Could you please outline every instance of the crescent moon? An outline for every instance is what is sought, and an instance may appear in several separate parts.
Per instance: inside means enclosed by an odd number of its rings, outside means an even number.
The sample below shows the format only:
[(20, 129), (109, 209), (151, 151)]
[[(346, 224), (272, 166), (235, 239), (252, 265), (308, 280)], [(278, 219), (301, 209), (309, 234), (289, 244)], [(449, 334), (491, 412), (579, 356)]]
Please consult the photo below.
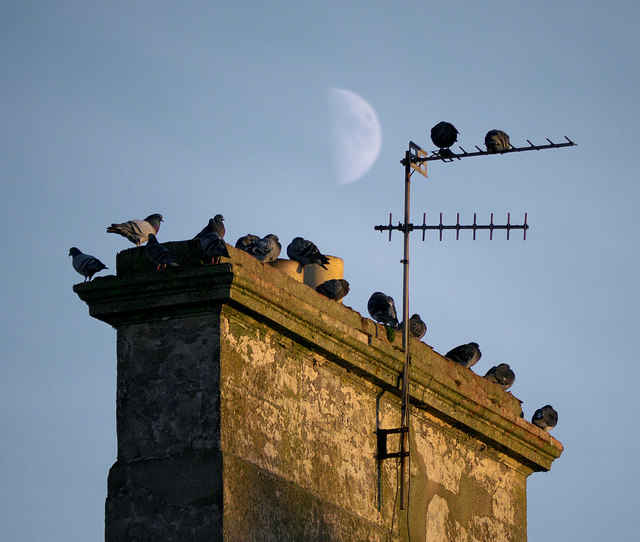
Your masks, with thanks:
[(339, 88), (330, 88), (329, 93), (329, 117), (331, 134), (332, 156), (338, 183), (345, 184), (356, 181), (369, 171), (378, 157), (382, 143), (382, 131), (377, 115), (369, 103), (360, 96), (348, 90)]

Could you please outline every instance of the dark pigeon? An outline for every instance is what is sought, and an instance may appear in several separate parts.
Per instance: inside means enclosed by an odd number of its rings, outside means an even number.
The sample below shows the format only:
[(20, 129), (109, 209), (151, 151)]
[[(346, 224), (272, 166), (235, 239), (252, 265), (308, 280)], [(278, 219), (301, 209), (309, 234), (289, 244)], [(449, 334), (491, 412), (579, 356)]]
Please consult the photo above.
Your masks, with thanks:
[(409, 335), (419, 340), (423, 338), (427, 331), (427, 327), (425, 323), (418, 314), (413, 314), (409, 320)]
[(218, 214), (209, 220), (208, 224), (192, 239), (196, 240), (199, 239), (206, 233), (216, 232), (220, 239), (223, 239), (225, 234), (224, 217), (220, 214)]
[(145, 254), (148, 259), (157, 265), (157, 270), (159, 271), (164, 270), (167, 266), (176, 267), (180, 267), (174, 256), (169, 251), (166, 247), (158, 242), (154, 234), (150, 233), (148, 236), (148, 241), (145, 250)]
[(272, 233), (263, 238), (253, 241), (251, 245), (245, 250), (250, 254), (263, 263), (267, 263), (275, 261), (280, 254), (282, 248), (278, 237)]
[(447, 358), (465, 367), (470, 368), (478, 362), (482, 355), (478, 344), (474, 342), (470, 342), (470, 343), (458, 346), (449, 351), (445, 356)]
[(448, 148), (457, 141), (458, 130), (450, 122), (442, 121), (435, 125), (431, 130), (431, 140), (440, 150), (439, 152), (440, 156), (445, 157), (453, 156), (453, 152)]
[(148, 216), (144, 220), (136, 219), (125, 222), (120, 224), (114, 223), (105, 230), (109, 233), (116, 233), (123, 236), (133, 243), (139, 246), (143, 243), (147, 242), (149, 234), (157, 234), (160, 228), (160, 224), (163, 220), (162, 215), (157, 213)]
[(485, 137), (485, 144), (487, 148), (487, 153), (498, 153), (507, 150), (511, 147), (509, 137), (506, 133), (500, 130), (493, 129), (488, 132)]
[(244, 251), (248, 251), (249, 247), (256, 241), (260, 239), (260, 237), (256, 235), (251, 234), (247, 234), (239, 238), (236, 242), (234, 247)]
[(509, 389), (513, 384), (515, 380), (515, 373), (511, 369), (509, 365), (505, 363), (501, 363), (500, 365), (494, 366), (485, 374), (485, 378), (494, 383), (499, 385), (505, 390)]
[(368, 311), (373, 320), (379, 323), (398, 329), (399, 325), (394, 301), (392, 297), (388, 296), (381, 292), (376, 292), (371, 295), (367, 305)]
[(349, 283), (344, 279), (332, 279), (327, 281), (326, 281), (316, 287), (317, 292), (324, 296), (337, 301), (343, 298), (349, 293), (350, 287)]
[(211, 259), (211, 263), (216, 265), (220, 263), (221, 257), (230, 258), (226, 244), (216, 231), (210, 231), (201, 235), (200, 242), (201, 247), (205, 254)]
[(109, 269), (99, 260), (91, 255), (82, 253), (77, 247), (71, 247), (69, 251), (69, 256), (72, 256), (72, 266), (78, 273), (85, 277), (84, 282), (92, 280), (93, 275), (104, 269)]
[(554, 428), (557, 424), (558, 420), (558, 414), (551, 405), (547, 405), (537, 410), (536, 410), (532, 418), (531, 422), (547, 432)]
[(304, 267), (305, 266), (311, 264), (317, 264), (327, 270), (326, 266), (329, 262), (329, 259), (319, 251), (318, 247), (312, 242), (301, 237), (295, 237), (287, 248), (287, 254), (290, 259), (297, 262)]

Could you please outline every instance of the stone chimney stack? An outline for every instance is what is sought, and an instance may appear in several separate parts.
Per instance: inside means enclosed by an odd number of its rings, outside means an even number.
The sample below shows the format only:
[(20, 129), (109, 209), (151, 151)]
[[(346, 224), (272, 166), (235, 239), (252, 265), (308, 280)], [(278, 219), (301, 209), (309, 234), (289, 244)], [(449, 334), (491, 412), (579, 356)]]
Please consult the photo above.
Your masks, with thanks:
[[(349, 308), (321, 296), (308, 285), (229, 246), (231, 263), (209, 265), (194, 242), (165, 243), (181, 263), (181, 267), (157, 272), (137, 247), (118, 254), (117, 274), (74, 286), (74, 290), (88, 305), (90, 315), (114, 326), (117, 331), (117, 460), (109, 472), (105, 528), (106, 542), (210, 541), (385, 541), (425, 540), (434, 541), (486, 540), (497, 541), (526, 541), (526, 479), (532, 472), (548, 470), (563, 448), (553, 437), (521, 418), (519, 401), (508, 392), (441, 356), (424, 342), (412, 341), (410, 453), (410, 483), (408, 511), (397, 510), (397, 461), (378, 461), (376, 430), (400, 426), (399, 378), (404, 360), (400, 337), (388, 337), (383, 328)], [(389, 448), (397, 447), (397, 441), (389, 435)]]

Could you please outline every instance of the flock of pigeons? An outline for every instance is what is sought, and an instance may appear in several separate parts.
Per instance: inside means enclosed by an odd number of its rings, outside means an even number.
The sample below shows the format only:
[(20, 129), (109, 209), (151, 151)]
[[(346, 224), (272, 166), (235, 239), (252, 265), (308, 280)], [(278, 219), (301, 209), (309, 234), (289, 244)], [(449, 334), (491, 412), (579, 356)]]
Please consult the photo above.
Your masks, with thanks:
[[(377, 322), (396, 330), (403, 329), (403, 323), (399, 323), (393, 298), (381, 292), (375, 292), (370, 298), (367, 306), (370, 316)], [(482, 354), (476, 341), (452, 348), (444, 357), (469, 369), (480, 360)], [(484, 376), (488, 380), (502, 387), (506, 391), (515, 383), (515, 374), (508, 364), (501, 363), (490, 368)], [(546, 431), (549, 431), (557, 425), (558, 415), (551, 405), (547, 405), (536, 410), (532, 418), (531, 422)], [(427, 327), (418, 314), (413, 314), (409, 320), (409, 335), (419, 340), (425, 335)]]
[[(167, 267), (179, 267), (179, 262), (164, 245), (160, 244), (156, 237), (163, 219), (161, 214), (155, 213), (142, 220), (138, 219), (112, 224), (107, 228), (106, 232), (119, 234), (138, 246), (145, 243), (145, 256), (156, 265), (159, 272)], [(224, 217), (217, 213), (193, 239), (198, 241), (203, 252), (215, 266), (224, 258), (230, 258), (224, 239), (225, 232)], [(279, 257), (282, 247), (277, 236), (271, 233), (262, 238), (251, 233), (236, 240), (235, 247), (248, 253), (263, 263), (273, 262)], [(398, 321), (394, 300), (380, 291), (371, 295), (367, 306), (370, 316), (377, 322), (396, 330), (401, 330), (404, 324)], [(297, 236), (289, 244), (286, 251), (289, 258), (303, 267), (314, 263), (326, 269), (330, 259), (320, 252), (315, 243)], [(100, 260), (91, 255), (82, 253), (76, 246), (69, 250), (73, 268), (87, 280), (91, 280), (95, 274), (107, 268)], [(454, 348), (446, 354), (446, 358), (469, 369), (478, 362), (482, 354), (477, 343), (471, 342)], [(331, 300), (340, 300), (348, 294), (350, 286), (345, 279), (331, 279), (317, 286), (316, 291)], [(515, 374), (505, 362), (490, 368), (484, 378), (508, 390), (515, 382)], [(432, 129), (432, 138), (437, 145), (443, 144), (441, 152), (455, 142), (458, 131), (449, 123), (441, 122)], [(534, 412), (532, 423), (548, 432), (557, 424), (558, 415), (551, 405), (547, 405)], [(409, 320), (409, 335), (419, 340), (426, 334), (427, 326), (418, 314), (413, 314)], [(508, 145), (508, 135), (493, 129), (487, 136), (495, 137)]]
[[(138, 246), (146, 242), (144, 253), (146, 257), (157, 266), (158, 272), (168, 267), (179, 267), (179, 263), (174, 255), (155, 238), (163, 218), (161, 214), (155, 213), (143, 219), (136, 219), (121, 223), (115, 223), (107, 228), (106, 232), (119, 234)], [(224, 217), (217, 213), (193, 239), (200, 242), (201, 249), (214, 265), (220, 263), (223, 257), (230, 258), (224, 239), (225, 232)], [(279, 257), (282, 247), (277, 236), (273, 234), (269, 234), (262, 238), (252, 234), (248, 234), (236, 240), (235, 247), (248, 253), (263, 263), (273, 262)], [(287, 256), (302, 267), (312, 264), (317, 264), (326, 269), (330, 259), (320, 252), (314, 243), (301, 237), (295, 237), (287, 247)], [(74, 269), (85, 278), (84, 282), (90, 281), (95, 274), (107, 268), (98, 258), (81, 252), (77, 247), (72, 247), (69, 251)], [(348, 281), (341, 279), (331, 279), (317, 286), (316, 291), (333, 300), (340, 300), (348, 294), (350, 287)]]
[[(458, 130), (450, 122), (442, 121), (435, 125), (431, 130), (431, 139), (435, 145), (439, 148), (438, 155), (442, 158), (451, 158), (455, 154), (449, 149), (457, 140)], [(487, 153), (493, 154), (503, 152), (511, 148), (509, 137), (503, 130), (491, 129), (485, 136), (485, 144), (487, 149)]]

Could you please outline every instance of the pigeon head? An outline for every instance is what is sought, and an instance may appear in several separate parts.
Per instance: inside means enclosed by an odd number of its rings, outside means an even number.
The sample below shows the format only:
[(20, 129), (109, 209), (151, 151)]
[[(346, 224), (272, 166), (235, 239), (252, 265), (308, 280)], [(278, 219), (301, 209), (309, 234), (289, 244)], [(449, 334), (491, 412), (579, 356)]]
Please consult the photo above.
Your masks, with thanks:
[(145, 221), (152, 225), (155, 228), (156, 232), (159, 230), (160, 224), (163, 220), (163, 216), (161, 214), (155, 213), (145, 218)]
[(224, 219), (223, 215), (219, 214), (218, 214), (214, 216), (213, 221), (216, 222), (223, 221)]
[(74, 247), (71, 247), (69, 251), (69, 256), (75, 256), (79, 254), (81, 254), (81, 252), (78, 248)]

